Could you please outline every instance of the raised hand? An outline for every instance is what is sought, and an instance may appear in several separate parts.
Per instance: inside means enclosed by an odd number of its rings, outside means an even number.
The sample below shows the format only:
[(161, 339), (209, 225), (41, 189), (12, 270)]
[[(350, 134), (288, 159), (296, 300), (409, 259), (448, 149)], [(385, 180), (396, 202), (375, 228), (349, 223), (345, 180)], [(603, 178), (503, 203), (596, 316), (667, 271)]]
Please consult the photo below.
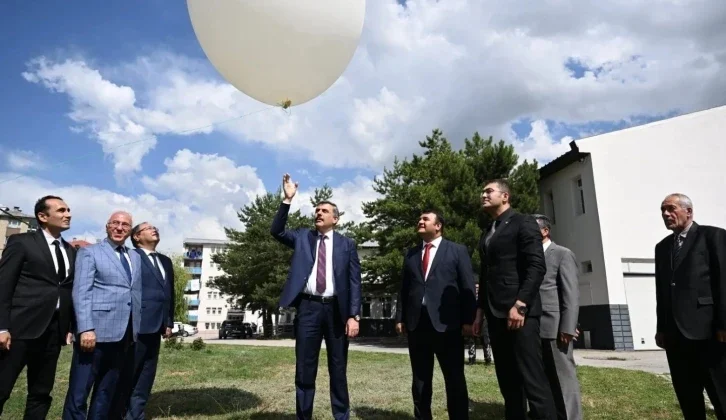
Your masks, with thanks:
[(297, 191), (298, 187), (298, 182), (293, 182), (290, 177), (290, 175), (286, 173), (283, 177), (283, 189), (285, 197), (285, 200), (289, 202), (293, 198)]

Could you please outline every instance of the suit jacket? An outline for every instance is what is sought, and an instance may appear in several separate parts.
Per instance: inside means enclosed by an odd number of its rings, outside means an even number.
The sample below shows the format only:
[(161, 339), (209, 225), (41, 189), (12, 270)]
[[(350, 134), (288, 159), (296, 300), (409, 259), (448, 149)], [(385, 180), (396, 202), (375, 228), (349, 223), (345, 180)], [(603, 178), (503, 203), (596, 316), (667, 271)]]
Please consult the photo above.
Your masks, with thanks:
[(540, 295), (542, 307), (542, 313), (540, 321), (540, 337), (548, 339), (556, 339), (560, 331), (574, 336), (577, 325), (579, 313), (579, 281), (578, 276), (579, 266), (573, 252), (567, 248), (551, 242), (546, 251), (544, 252), (547, 270), (540, 288)]
[(657, 331), (669, 335), (679, 332), (688, 339), (701, 340), (714, 338), (715, 330), (726, 330), (726, 230), (710, 226), (701, 226), (693, 221), (677, 258), (674, 262), (671, 257), (674, 244), (674, 234), (669, 235), (656, 245), (655, 251), (656, 267)]
[(485, 243), (486, 233), (481, 236), (479, 248), (481, 259), (479, 306), (498, 318), (507, 318), (510, 310), (518, 299), (528, 306), (528, 316), (540, 316), (542, 311), (539, 295), (539, 289), (546, 271), (541, 233), (534, 217), (516, 212), (511, 208), (500, 215), (498, 225), (487, 247)]
[(465, 246), (442, 238), (434, 258), (430, 263), (428, 278), (424, 279), (422, 264), (423, 246), (420, 245), (409, 250), (404, 260), (402, 282), (397, 301), (396, 321), (405, 323), (407, 329), (411, 331), (417, 328), (421, 311), (422, 301), (425, 295), (427, 312), (435, 329), (440, 332), (451, 330), (460, 330), (463, 325), (473, 323), (476, 311), (475, 285), (471, 261)]
[(142, 299), (141, 260), (138, 253), (129, 250), (128, 255), (131, 261), (132, 279), (129, 280), (113, 244), (107, 238), (100, 242), (80, 249), (77, 256), (73, 288), (73, 297), (78, 334), (91, 330), (95, 331), (97, 342), (118, 342), (122, 340), (126, 332), (130, 316), (132, 316), (133, 338), (135, 342), (140, 328)]
[[(283, 289), (279, 304), (282, 307), (298, 306), (299, 302), (298, 296), (303, 292), (310, 275), (315, 261), (317, 234), (316, 230), (304, 228), (293, 230), (285, 230), (290, 205), (282, 202), (271, 226), (271, 234), (278, 241), (294, 250), (289, 273)], [(355, 242), (351, 239), (335, 232), (333, 238), (333, 267), (335, 291), (337, 298), (340, 315), (344, 322), (349, 318), (360, 314), (361, 306), (361, 278), (360, 263)]]
[(154, 266), (151, 259), (144, 250), (139, 248), (134, 250), (139, 256), (141, 261), (141, 279), (142, 289), (141, 322), (139, 333), (143, 334), (164, 333), (166, 328), (172, 328), (174, 317), (174, 277), (173, 264), (170, 258), (157, 252), (157, 257), (165, 272), (165, 278), (161, 276), (161, 271)]
[(76, 250), (64, 240), (63, 244), (69, 260), (68, 275), (63, 281), (59, 281), (51, 252), (43, 232), (39, 231), (11, 235), (8, 239), (6, 247), (0, 259), (0, 330), (9, 330), (12, 339), (34, 339), (40, 337), (50, 323), (60, 298), (59, 317), (61, 344), (65, 346), (65, 335), (72, 330), (73, 318), (73, 304), (71, 296), (74, 272)]

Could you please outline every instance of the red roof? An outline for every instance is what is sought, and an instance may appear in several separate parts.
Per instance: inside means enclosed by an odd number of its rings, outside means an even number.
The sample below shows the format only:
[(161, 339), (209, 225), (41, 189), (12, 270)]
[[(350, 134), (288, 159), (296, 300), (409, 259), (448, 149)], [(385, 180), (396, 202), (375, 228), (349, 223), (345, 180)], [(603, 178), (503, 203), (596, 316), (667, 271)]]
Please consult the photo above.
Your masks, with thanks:
[(75, 248), (80, 248), (85, 247), (89, 245), (91, 245), (92, 244), (88, 242), (83, 240), (74, 240), (69, 243)]

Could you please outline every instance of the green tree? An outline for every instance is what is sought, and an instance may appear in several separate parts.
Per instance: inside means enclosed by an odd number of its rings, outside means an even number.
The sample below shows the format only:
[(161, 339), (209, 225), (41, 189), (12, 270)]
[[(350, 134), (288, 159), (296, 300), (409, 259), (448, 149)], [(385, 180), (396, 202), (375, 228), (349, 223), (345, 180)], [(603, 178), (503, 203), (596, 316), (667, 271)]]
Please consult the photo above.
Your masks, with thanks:
[(188, 323), (188, 308), (187, 301), (184, 296), (184, 292), (187, 286), (188, 281), (192, 278), (185, 268), (183, 256), (179, 255), (172, 255), (171, 259), (172, 259), (174, 271), (174, 321), (177, 322)]
[(477, 133), (470, 139), (466, 139), (462, 150), (455, 150), (440, 130), (433, 130), (432, 134), (419, 144), (423, 149), (423, 153), (406, 160), (395, 160), (392, 168), (384, 170), (383, 176), (375, 180), (374, 188), (382, 197), (364, 204), (363, 209), (369, 220), (364, 226), (357, 227), (358, 237), (375, 240), (379, 247), (377, 253), (362, 262), (367, 292), (395, 293), (400, 283), (400, 275), (405, 250), (415, 245), (419, 239), (414, 229), (422, 210), (432, 208), (442, 212), (446, 221), (445, 236), (449, 239), (466, 245), (473, 260), (474, 268), (477, 273), (479, 254), (475, 252), (481, 232), (491, 220), (481, 211), (480, 196), (483, 181), (495, 178), (508, 178), (512, 185), (513, 207), (522, 212), (534, 212), (538, 207), (538, 163), (525, 161), (518, 165), (518, 158), (512, 145), (508, 145), (504, 141), (494, 142), (492, 138), (484, 139)]

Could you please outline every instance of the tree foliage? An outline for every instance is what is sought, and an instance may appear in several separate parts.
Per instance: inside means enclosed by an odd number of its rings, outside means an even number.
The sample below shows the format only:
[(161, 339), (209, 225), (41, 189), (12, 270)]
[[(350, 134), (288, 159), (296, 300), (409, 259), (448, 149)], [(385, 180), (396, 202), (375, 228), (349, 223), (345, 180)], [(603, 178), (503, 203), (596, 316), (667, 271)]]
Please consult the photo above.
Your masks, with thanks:
[(188, 282), (192, 278), (185, 268), (183, 256), (179, 255), (173, 255), (171, 258), (173, 263), (174, 275), (174, 321), (177, 322), (188, 323), (188, 307), (187, 302), (184, 296), (184, 292)]
[(472, 257), (475, 271), (479, 268), (478, 255), (475, 251), (481, 232), (491, 220), (481, 211), (480, 197), (483, 182), (495, 178), (508, 178), (512, 186), (512, 206), (519, 211), (530, 213), (538, 209), (538, 165), (536, 161), (518, 163), (519, 158), (512, 147), (503, 141), (494, 142), (492, 138), (484, 139), (477, 133), (470, 139), (466, 139), (462, 150), (455, 150), (440, 130), (433, 130), (432, 134), (419, 143), (424, 152), (405, 160), (395, 160), (392, 168), (384, 170), (383, 176), (375, 180), (374, 188), (382, 197), (364, 204), (363, 209), (370, 221), (356, 231), (360, 237), (378, 242), (378, 252), (362, 262), (367, 292), (394, 293), (398, 288), (404, 252), (419, 241), (415, 228), (422, 209), (432, 208), (442, 212), (445, 220), (445, 236), (449, 239), (466, 245)]

